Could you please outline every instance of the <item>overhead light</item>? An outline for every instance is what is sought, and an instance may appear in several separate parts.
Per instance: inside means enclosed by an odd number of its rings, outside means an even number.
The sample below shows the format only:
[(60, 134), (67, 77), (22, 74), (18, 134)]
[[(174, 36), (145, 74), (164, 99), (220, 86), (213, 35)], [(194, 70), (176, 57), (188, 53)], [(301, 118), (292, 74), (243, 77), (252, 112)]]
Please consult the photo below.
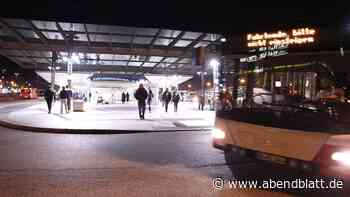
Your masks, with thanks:
[(212, 59), (211, 61), (210, 59), (209, 65), (214, 68), (215, 66), (216, 68), (219, 64), (218, 60), (214, 59)]
[(80, 63), (80, 59), (78, 55), (74, 53), (73, 53), (71, 57), (71, 60), (75, 63)]
[(227, 41), (225, 37), (223, 37), (219, 40), (222, 42), (226, 42)]
[(281, 81), (275, 81), (275, 87), (281, 87), (282, 85)]

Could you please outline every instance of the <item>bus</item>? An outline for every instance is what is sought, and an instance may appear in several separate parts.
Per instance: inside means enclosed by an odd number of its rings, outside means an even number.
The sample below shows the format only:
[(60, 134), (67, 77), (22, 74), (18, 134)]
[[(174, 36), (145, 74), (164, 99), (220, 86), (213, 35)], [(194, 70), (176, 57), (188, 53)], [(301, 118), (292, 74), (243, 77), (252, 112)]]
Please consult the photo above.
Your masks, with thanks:
[(213, 146), (223, 151), (228, 164), (233, 162), (238, 153), (245, 156), (276, 163), (289, 167), (311, 172), (326, 176), (339, 177), (347, 180), (350, 176), (350, 105), (336, 87), (336, 79), (334, 73), (325, 68), (323, 64), (316, 62), (310, 62), (303, 64), (283, 66), (279, 65), (271, 65), (257, 69), (254, 63), (230, 65), (223, 65), (219, 75), (219, 92), (217, 97), (215, 126), (212, 132)]

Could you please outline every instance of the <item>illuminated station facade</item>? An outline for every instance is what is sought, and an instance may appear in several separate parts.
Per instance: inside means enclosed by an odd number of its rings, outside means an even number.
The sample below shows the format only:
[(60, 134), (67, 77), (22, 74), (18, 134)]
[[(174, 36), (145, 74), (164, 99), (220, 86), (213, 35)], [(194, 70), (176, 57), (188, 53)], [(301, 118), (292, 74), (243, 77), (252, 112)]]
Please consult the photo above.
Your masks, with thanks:
[[(0, 53), (23, 68), (35, 70), (38, 75), (45, 80), (57, 91), (62, 87), (68, 85), (79, 98), (92, 94), (92, 99), (102, 98), (106, 101), (111, 102), (120, 100), (122, 92), (128, 92), (131, 98), (139, 83), (144, 83), (147, 89), (152, 89), (157, 103), (159, 95), (167, 88), (172, 91), (176, 90), (180, 84), (209, 69), (207, 62), (211, 59), (220, 57), (220, 48), (224, 36), (218, 34), (157, 28), (133, 27), (51, 21), (32, 20), (28, 19), (0, 18)], [(203, 58), (200, 62), (198, 58)]]
[[(266, 95), (261, 97), (264, 102), (270, 103), (280, 99), (280, 95), (288, 96), (289, 98), (313, 100), (328, 99), (336, 99), (344, 101), (347, 91), (343, 80), (339, 78), (339, 73), (344, 73), (348, 72), (347, 65), (349, 61), (348, 52), (344, 50), (345, 44), (337, 28), (302, 27), (298, 28), (282, 29), (273, 30), (265, 32), (250, 32), (237, 36), (227, 37), (228, 39), (223, 48), (223, 56), (220, 69), (221, 74), (220, 83), (221, 92), (229, 92), (233, 98), (235, 104), (241, 104), (259, 95)], [(349, 80), (347, 76), (345, 80)]]

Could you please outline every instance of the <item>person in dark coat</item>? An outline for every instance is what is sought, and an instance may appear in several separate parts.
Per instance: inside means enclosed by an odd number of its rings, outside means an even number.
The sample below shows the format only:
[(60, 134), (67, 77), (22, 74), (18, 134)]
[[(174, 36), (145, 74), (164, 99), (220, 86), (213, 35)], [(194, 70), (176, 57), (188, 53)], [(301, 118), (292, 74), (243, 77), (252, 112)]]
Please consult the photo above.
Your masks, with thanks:
[(147, 92), (143, 86), (143, 84), (140, 84), (138, 89), (136, 91), (134, 95), (136, 99), (138, 102), (139, 115), (141, 120), (146, 118), (143, 116), (145, 115), (146, 101), (146, 100), (148, 96), (148, 94)]
[(169, 93), (168, 87), (163, 94), (163, 95), (162, 99), (163, 97), (165, 104), (165, 109), (166, 113), (168, 110), (168, 106), (171, 100), (171, 96), (172, 98), (170, 91)]
[(153, 93), (151, 89), (149, 89), (147, 100), (147, 103), (149, 107), (149, 112), (151, 112), (151, 105), (153, 98)]
[(199, 110), (203, 111), (204, 109), (205, 99), (203, 95), (200, 95), (199, 98), (199, 102), (198, 100), (199, 104)]
[(68, 95), (67, 94), (67, 90), (66, 92), (65, 87), (62, 87), (62, 89), (59, 94), (59, 98), (61, 102), (61, 109), (60, 111), (62, 115), (63, 113), (63, 108), (65, 108), (66, 113), (68, 113), (67, 100)]
[(126, 99), (126, 95), (123, 91), (122, 96), (122, 104), (124, 104)]
[(50, 115), (51, 111), (52, 105), (55, 95), (55, 93), (49, 88), (47, 88), (44, 94), (44, 97), (48, 107), (48, 112)]
[(70, 90), (67, 84), (66, 88), (67, 96), (67, 104), (68, 112), (71, 112), (72, 105), (73, 93), (71, 89)]
[[(90, 91), (88, 95), (89, 97), (89, 102), (91, 102), (92, 94)], [(83, 97), (85, 98), (85, 93)]]
[(180, 100), (180, 95), (176, 92), (174, 92), (172, 100), (173, 100), (174, 106), (174, 112), (177, 112), (178, 106), (178, 104)]
[(129, 93), (127, 91), (126, 96), (126, 102), (129, 102)]

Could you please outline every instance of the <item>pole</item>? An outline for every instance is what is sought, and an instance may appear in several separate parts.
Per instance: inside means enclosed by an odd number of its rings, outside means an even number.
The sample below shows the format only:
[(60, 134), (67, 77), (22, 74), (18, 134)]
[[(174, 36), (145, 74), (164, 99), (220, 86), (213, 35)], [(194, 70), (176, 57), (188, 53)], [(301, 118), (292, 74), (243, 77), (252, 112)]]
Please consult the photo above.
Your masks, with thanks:
[(201, 89), (202, 93), (201, 93), (203, 100), (205, 97), (205, 89), (204, 74), (204, 69), (202, 69), (201, 76)]
[(50, 87), (52, 91), (54, 91), (55, 81), (55, 77), (56, 73), (55, 66), (56, 61), (57, 57), (56, 59), (57, 55), (56, 52), (53, 51), (52, 54), (52, 61), (51, 61), (52, 63), (50, 71), (51, 71), (51, 87)]

